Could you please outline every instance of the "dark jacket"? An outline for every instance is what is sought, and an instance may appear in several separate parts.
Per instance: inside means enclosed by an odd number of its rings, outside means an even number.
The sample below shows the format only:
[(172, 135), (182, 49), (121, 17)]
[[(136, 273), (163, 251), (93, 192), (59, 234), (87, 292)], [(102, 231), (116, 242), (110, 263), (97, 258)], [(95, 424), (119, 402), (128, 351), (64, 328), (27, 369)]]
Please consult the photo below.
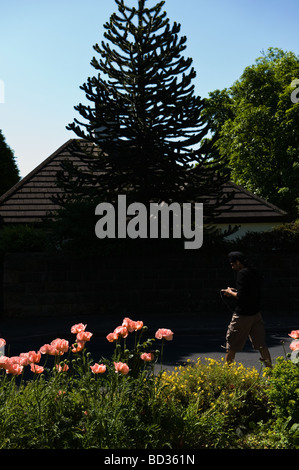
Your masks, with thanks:
[(259, 274), (254, 268), (246, 267), (237, 272), (236, 283), (236, 289), (238, 294), (237, 301), (235, 308), (235, 312), (240, 315), (253, 315), (261, 311), (261, 279)]

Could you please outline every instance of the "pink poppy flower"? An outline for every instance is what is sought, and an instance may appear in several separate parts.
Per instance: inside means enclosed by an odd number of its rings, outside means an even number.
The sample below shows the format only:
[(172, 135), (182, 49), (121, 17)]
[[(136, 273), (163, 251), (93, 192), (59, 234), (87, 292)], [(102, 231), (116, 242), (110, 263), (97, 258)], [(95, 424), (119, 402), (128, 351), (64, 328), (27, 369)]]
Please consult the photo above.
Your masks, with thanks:
[(95, 363), (93, 366), (90, 366), (91, 369), (94, 374), (103, 373), (106, 371), (106, 365), (102, 364)]
[(0, 369), (4, 368), (5, 370), (7, 362), (9, 361), (9, 357), (5, 356), (1, 356), (0, 359)]
[(290, 349), (293, 351), (295, 351), (299, 350), (299, 341), (295, 340), (293, 341), (292, 341), (290, 345)]
[(51, 346), (52, 346), (57, 350), (59, 355), (61, 355), (67, 352), (69, 348), (69, 343), (67, 340), (59, 338), (57, 338), (51, 342)]
[(38, 352), (32, 351), (27, 352), (29, 353), (24, 353), (27, 355), (29, 363), (38, 363), (40, 361), (41, 357), (41, 353), (39, 350)]
[(69, 366), (66, 364), (60, 365), (62, 364), (56, 364), (56, 368), (58, 371), (59, 372), (65, 372), (69, 370)]
[(118, 362), (119, 363), (114, 362), (115, 370), (116, 373), (120, 372), (123, 375), (127, 375), (129, 372), (129, 367), (126, 363)]
[(5, 339), (1, 338), (0, 339), (0, 347), (2, 347), (6, 345), (6, 343)]
[(122, 326), (125, 326), (128, 330), (130, 332), (137, 331), (143, 328), (143, 322), (141, 321), (134, 321), (127, 317), (126, 317), (123, 319)]
[(152, 353), (142, 353), (144, 354), (140, 354), (142, 355), (140, 356), (143, 361), (148, 362), (152, 361), (154, 358), (154, 354)]
[(22, 365), (21, 363), (23, 362), (21, 357), (19, 356), (11, 356), (9, 359), (9, 363), (11, 364), (15, 364)]
[(133, 332), (134, 330), (133, 325), (134, 327), (133, 323), (135, 322), (128, 317), (126, 317), (123, 319), (122, 326), (125, 326), (129, 332)]
[(87, 324), (84, 325), (83, 323), (79, 323), (74, 325), (71, 327), (71, 333), (75, 334), (79, 333), (83, 331), (85, 331)]
[(155, 336), (156, 339), (164, 339), (168, 341), (171, 341), (173, 338), (173, 332), (169, 329), (161, 328), (156, 331)]
[(38, 365), (34, 363), (31, 363), (30, 366), (31, 371), (35, 373), (40, 374), (44, 371), (44, 368), (43, 367)]
[(6, 363), (5, 370), (6, 368), (6, 373), (14, 375), (20, 375), (23, 371), (23, 366), (15, 362), (8, 360)]
[(295, 339), (299, 339), (299, 330), (293, 330), (289, 335), (291, 338)]
[(54, 345), (50, 344), (44, 344), (40, 349), (41, 354), (56, 355), (60, 355), (60, 353), (56, 348)]
[(77, 341), (76, 343), (72, 345), (72, 352), (75, 353), (80, 352), (84, 349), (85, 343), (85, 341)]
[(78, 333), (76, 338), (78, 342), (79, 341), (89, 341), (93, 334), (94, 333), (83, 331), (82, 331)]
[(26, 353), (21, 353), (19, 357), (20, 359), (19, 364), (20, 362), (20, 365), (26, 366), (30, 364), (31, 362), (29, 358), (29, 354), (28, 352)]
[(126, 338), (127, 337), (129, 332), (126, 326), (117, 326), (119, 327), (115, 328), (114, 332), (117, 336), (118, 337)]
[(109, 342), (113, 342), (117, 340), (118, 339), (118, 335), (117, 334), (113, 332), (114, 333), (109, 333), (106, 337), (106, 338)]
[(143, 321), (137, 321), (133, 323), (135, 324), (134, 327), (135, 331), (138, 331), (142, 329), (143, 327)]

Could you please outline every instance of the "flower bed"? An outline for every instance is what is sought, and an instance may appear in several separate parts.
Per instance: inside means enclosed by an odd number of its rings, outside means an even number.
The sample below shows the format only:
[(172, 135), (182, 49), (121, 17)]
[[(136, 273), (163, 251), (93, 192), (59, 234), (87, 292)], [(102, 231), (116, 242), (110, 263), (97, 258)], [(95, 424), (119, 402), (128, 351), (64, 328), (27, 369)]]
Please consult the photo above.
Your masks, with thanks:
[[(123, 323), (106, 336), (106, 340), (115, 344), (112, 359), (102, 358), (95, 362), (87, 348), (94, 334), (86, 330), (87, 325), (81, 323), (71, 326), (71, 333), (75, 335), (73, 345), (63, 338), (56, 338), (51, 343), (42, 345), (38, 351), (31, 351), (12, 357), (0, 356), (0, 448), (5, 449), (137, 449), (142, 449), (261, 448), (299, 448), (299, 369), (298, 365), (299, 343), (299, 330), (291, 332), (292, 343), (289, 357), (279, 359), (272, 369), (265, 368), (262, 375), (254, 368), (246, 368), (239, 364), (228, 364), (210, 359), (203, 362), (189, 363), (178, 368), (173, 373), (163, 370), (163, 349), (167, 341), (173, 340), (174, 335), (171, 330), (163, 328), (157, 330), (154, 338), (146, 338), (147, 328), (142, 322), (124, 318)], [(25, 368), (29, 368), (33, 378), (24, 379)], [(0, 346), (6, 345), (2, 338)]]

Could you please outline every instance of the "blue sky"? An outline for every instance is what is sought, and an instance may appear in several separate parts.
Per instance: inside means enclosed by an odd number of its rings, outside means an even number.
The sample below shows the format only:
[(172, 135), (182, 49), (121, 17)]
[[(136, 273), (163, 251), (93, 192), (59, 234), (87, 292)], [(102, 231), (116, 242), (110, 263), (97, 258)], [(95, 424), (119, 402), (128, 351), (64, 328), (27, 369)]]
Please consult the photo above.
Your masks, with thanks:
[[(85, 100), (84, 92), (79, 88), (88, 77), (97, 73), (90, 65), (90, 61), (95, 54), (92, 46), (103, 39), (103, 25), (116, 9), (115, 0), (0, 0), (0, 126), (8, 144), (14, 152), (21, 175), (25, 176), (66, 141), (76, 135), (66, 129), (66, 125), (79, 117), (73, 106)], [(197, 76), (195, 83), (195, 93), (205, 98), (210, 91), (231, 86), (241, 75), (245, 67), (254, 63), (259, 56), (270, 47), (276, 47), (299, 54), (298, 28), (299, 24), (299, 0), (167, 0), (164, 7), (172, 23), (176, 21), (181, 24), (181, 35), (187, 36), (187, 48), (185, 55), (192, 57)], [(128, 5), (137, 5), (138, 0), (127, 0)], [(158, 0), (149, 0), (149, 6), (156, 4)]]

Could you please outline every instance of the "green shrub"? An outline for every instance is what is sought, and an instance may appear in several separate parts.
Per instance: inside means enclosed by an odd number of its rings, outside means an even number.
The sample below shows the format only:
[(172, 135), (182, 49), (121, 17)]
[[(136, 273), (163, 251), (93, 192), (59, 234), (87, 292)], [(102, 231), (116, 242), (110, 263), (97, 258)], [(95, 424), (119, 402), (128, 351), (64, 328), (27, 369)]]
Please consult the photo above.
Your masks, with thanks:
[(257, 370), (253, 368), (246, 368), (240, 364), (229, 364), (209, 359), (203, 363), (199, 360), (196, 364), (191, 364), (186, 367), (181, 367), (173, 373), (164, 372), (162, 376), (163, 381), (167, 387), (167, 394), (180, 406), (184, 406), (186, 410), (186, 433), (183, 440), (188, 447), (221, 448), (237, 446), (238, 438), (251, 429), (252, 423), (256, 423), (262, 419), (268, 419), (268, 413), (266, 403), (266, 396), (264, 392), (264, 385)]
[(246, 252), (273, 252), (273, 250), (298, 252), (299, 243), (299, 220), (292, 222), (283, 224), (274, 228), (270, 231), (260, 232), (248, 232), (242, 237), (240, 237), (232, 243), (237, 245)]
[(298, 365), (287, 359), (280, 357), (277, 360), (272, 370), (269, 371), (268, 384), (266, 391), (269, 399), (269, 403), (273, 408), (273, 414), (275, 418), (273, 429), (274, 432), (269, 434), (272, 438), (283, 446), (299, 448), (299, 369)]
[(32, 226), (26, 225), (20, 225), (18, 226), (7, 226), (0, 230), (0, 261), (4, 258), (5, 253), (22, 252), (31, 252), (48, 251), (49, 248), (51, 248), (51, 243), (49, 235), (46, 231), (37, 228)]

